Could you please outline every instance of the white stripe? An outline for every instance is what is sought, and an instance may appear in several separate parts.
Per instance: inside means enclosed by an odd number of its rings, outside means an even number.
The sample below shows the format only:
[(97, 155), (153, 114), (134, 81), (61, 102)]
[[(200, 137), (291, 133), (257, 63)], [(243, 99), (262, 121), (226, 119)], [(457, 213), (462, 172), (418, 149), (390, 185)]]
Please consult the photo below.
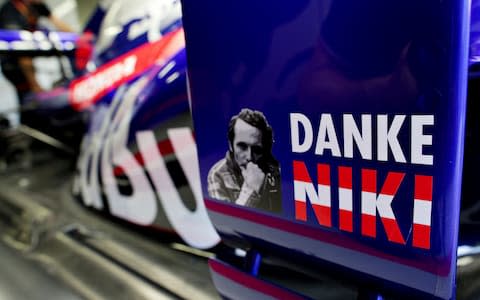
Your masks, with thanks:
[(415, 199), (414, 202), (414, 216), (413, 223), (416, 224), (422, 225), (431, 226), (431, 220), (432, 202), (423, 200)]
[(376, 195), (375, 193), (362, 191), (361, 194), (361, 210), (362, 214), (373, 216), (376, 216)]
[(391, 207), (391, 203), (393, 199), (393, 195), (379, 194), (377, 198), (376, 193), (362, 191), (362, 206), (361, 210), (362, 214), (373, 216), (377, 216), (376, 215), (377, 210), (380, 217), (389, 219), (396, 220), (395, 216)]
[(353, 210), (352, 191), (351, 189), (341, 188), (339, 188), (339, 208), (340, 210), (344, 210), (352, 212)]
[(298, 181), (294, 180), (294, 196), (296, 201), (306, 202), (307, 198), (313, 204), (322, 206), (331, 207), (330, 186), (324, 185), (318, 185), (318, 193), (313, 183)]
[(393, 219), (391, 220), (396, 220), (395, 216), (391, 207), (391, 203), (394, 197), (395, 196), (383, 194), (379, 194), (376, 204), (379, 216), (382, 218)]
[(318, 184), (318, 194), (319, 198), (318, 205), (324, 206), (327, 207), (331, 207), (331, 189), (329, 185), (326, 185)]
[(294, 199), (297, 200), (295, 201), (306, 202), (306, 198), (305, 187), (304, 188), (305, 182), (299, 181), (294, 180)]

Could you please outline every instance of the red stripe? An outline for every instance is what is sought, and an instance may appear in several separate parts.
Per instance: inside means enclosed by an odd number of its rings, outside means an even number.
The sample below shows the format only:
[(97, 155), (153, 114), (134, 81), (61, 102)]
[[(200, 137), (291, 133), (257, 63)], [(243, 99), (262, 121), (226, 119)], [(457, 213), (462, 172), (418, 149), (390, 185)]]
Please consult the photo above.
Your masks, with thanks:
[[(443, 276), (449, 276), (451, 269), (451, 256), (445, 256), (439, 259), (427, 255), (421, 259), (404, 258), (390, 254), (364, 244), (359, 241), (344, 235), (340, 235), (336, 232), (332, 232), (324, 230), (320, 230), (309, 225), (296, 223), (289, 220), (285, 220), (281, 218), (253, 212), (245, 208), (206, 198), (205, 205), (209, 211), (221, 214), (225, 216), (234, 218), (240, 221), (249, 222), (266, 226), (272, 229), (282, 231), (310, 239), (335, 245), (361, 253), (376, 257), (380, 259), (385, 259), (400, 264), (428, 272), (432, 274)], [(452, 252), (448, 252), (452, 256)]]
[(306, 221), (307, 220), (306, 211), (306, 202), (296, 200), (295, 203), (295, 216), (296, 220)]
[(158, 142), (158, 148), (160, 152), (163, 156), (166, 156), (174, 153), (174, 150), (170, 140), (168, 138), (164, 140)]
[(327, 164), (317, 164), (317, 174), (318, 184), (326, 185), (330, 186), (330, 166)]
[(341, 230), (349, 232), (353, 232), (353, 214), (351, 211), (343, 210), (339, 210), (339, 226), (340, 230)]
[(331, 208), (329, 207), (318, 205), (312, 204), (312, 207), (314, 211), (316, 217), (319, 224), (327, 227), (331, 227), (332, 226), (331, 219)]
[(376, 170), (366, 169), (362, 169), (362, 191), (368, 192), (377, 193), (376, 184), (376, 174), (377, 174)]
[(363, 214), (361, 216), (361, 231), (362, 235), (374, 238), (376, 237), (376, 218), (377, 217), (369, 215)]
[(415, 175), (415, 190), (414, 194), (415, 199), (423, 200), (428, 201), (432, 201), (433, 185), (433, 176)]
[(389, 172), (381, 190), (381, 194), (394, 196), (396, 193), (405, 175), (405, 173), (391, 172)]
[(430, 249), (430, 241), (431, 227), (429, 226), (418, 224), (413, 224), (413, 238), (412, 245), (415, 247), (425, 249)]
[[(394, 196), (400, 185), (406, 173), (389, 172), (381, 190), (381, 194), (390, 195)], [(376, 184), (376, 178), (377, 174), (376, 170), (362, 169), (362, 191), (368, 192), (377, 193)]]
[[(121, 85), (144, 72), (148, 68), (156, 63), (163, 63), (182, 48), (184, 47), (184, 34), (183, 29), (179, 29), (166, 35), (161, 39), (155, 42), (144, 44), (113, 60), (103, 65), (93, 72), (77, 79), (72, 81), (69, 87), (70, 92), (69, 96), (72, 107), (77, 110), (81, 110), (87, 108), (95, 103), (109, 92), (117, 88)], [(88, 95), (82, 94), (79, 98), (75, 98), (78, 96), (75, 91), (78, 86), (93, 78), (96, 79), (95, 76), (105, 76), (100, 73), (112, 71), (110, 69), (114, 68), (119, 64), (123, 64), (128, 57), (136, 57), (135, 68), (132, 73), (119, 78), (104, 87), (102, 87)], [(82, 93), (87, 93), (90, 91), (86, 90)]]
[(381, 218), (387, 237), (390, 242), (392, 242), (405, 245), (406, 243), (401, 232), (397, 223), (396, 220), (394, 220), (386, 218)]
[(338, 168), (339, 176), (339, 187), (341, 188), (352, 189), (352, 168), (350, 167), (339, 166)]
[(240, 271), (228, 265), (218, 261), (210, 259), (209, 262), (209, 266), (214, 272), (239, 284), (253, 290), (257, 291), (261, 293), (272, 297), (275, 299), (285, 299), (300, 300), (304, 298), (295, 293), (290, 291), (286, 289), (280, 288), (274, 285), (264, 281), (256, 278), (246, 273)]
[(307, 182), (312, 183), (312, 181), (309, 175), (306, 167), (304, 163), (300, 161), (293, 161), (293, 168), (294, 176), (294, 180), (299, 181)]

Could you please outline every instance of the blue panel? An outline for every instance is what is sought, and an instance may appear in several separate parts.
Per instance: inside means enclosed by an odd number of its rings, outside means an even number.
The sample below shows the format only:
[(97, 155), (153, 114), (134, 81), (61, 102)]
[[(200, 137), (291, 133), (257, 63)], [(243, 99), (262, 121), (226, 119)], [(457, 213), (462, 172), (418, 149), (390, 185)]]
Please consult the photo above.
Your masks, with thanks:
[[(247, 239), (253, 246), (260, 240), (275, 249), (281, 247), (336, 264), (441, 298), (452, 298), (454, 287), (465, 113), (465, 99), (469, 20), (467, 1), (427, 1), (339, 0), (257, 1), (183, 0), (188, 66), (194, 123), (198, 145), (203, 192), (213, 222), (226, 239)], [(266, 185), (280, 187), (267, 180), (279, 161), (281, 177), (281, 203), (275, 212), (261, 205), (241, 206), (245, 179), (234, 137), (229, 145), (227, 137), (228, 124), (243, 108), (262, 111), (273, 131), (274, 142), (270, 154), (265, 130), (260, 143), (264, 160), (257, 162), (265, 177), (261, 190), (253, 188), (262, 200)]]

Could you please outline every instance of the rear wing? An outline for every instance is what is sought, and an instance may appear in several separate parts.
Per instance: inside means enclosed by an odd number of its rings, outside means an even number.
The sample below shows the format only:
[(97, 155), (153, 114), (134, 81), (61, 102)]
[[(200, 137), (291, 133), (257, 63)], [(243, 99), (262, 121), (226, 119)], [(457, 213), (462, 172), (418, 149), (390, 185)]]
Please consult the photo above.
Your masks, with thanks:
[(35, 31), (33, 32), (21, 30), (0, 30), (0, 55), (5, 56), (41, 56), (66, 55), (73, 54), (76, 48), (76, 43), (80, 35), (74, 33), (58, 32), (51, 32)]

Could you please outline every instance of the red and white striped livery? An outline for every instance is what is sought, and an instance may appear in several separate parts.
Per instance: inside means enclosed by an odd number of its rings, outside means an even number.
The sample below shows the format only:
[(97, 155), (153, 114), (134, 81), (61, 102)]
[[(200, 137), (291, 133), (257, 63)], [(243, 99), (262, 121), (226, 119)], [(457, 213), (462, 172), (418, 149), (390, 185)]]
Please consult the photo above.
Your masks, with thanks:
[[(405, 202), (396, 205), (406, 205), (411, 206), (411, 202), (407, 204), (406, 199), (395, 197), (407, 173), (397, 172), (388, 172), (382, 184), (378, 184), (378, 172), (373, 169), (362, 168), (360, 172), (361, 180), (361, 187), (359, 200), (360, 214), (354, 214), (354, 197), (353, 172), (351, 167), (341, 166), (337, 167), (338, 175), (338, 227), (341, 231), (353, 233), (358, 230), (363, 237), (378, 238), (377, 231), (377, 224), (379, 218), (384, 229), (386, 238), (390, 242), (406, 246), (408, 235), (403, 235), (394, 212), (393, 200)], [(307, 222), (308, 216), (308, 204), (309, 202), (318, 224), (330, 228), (335, 226), (332, 222), (332, 199), (331, 168), (329, 164), (320, 163), (316, 164), (317, 174), (317, 189), (312, 181), (306, 165), (301, 161), (293, 161), (295, 211), (295, 220)], [(413, 247), (429, 250), (430, 246), (432, 203), (433, 176), (415, 175), (414, 197), (412, 213), (413, 230), (411, 243)], [(353, 222), (356, 215), (360, 219), (358, 223)], [(354, 228), (354, 224), (358, 224), (358, 228)]]

